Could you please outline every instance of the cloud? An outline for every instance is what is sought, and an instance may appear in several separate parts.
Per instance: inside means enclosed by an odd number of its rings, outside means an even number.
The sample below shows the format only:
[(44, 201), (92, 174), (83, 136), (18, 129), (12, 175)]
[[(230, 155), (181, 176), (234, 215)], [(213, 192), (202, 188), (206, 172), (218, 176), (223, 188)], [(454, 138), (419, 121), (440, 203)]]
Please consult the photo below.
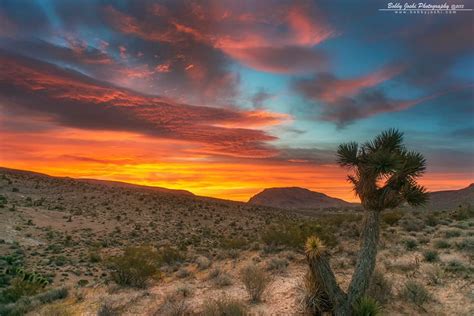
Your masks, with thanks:
[[(53, 120), (65, 126), (93, 130), (109, 130), (133, 132), (156, 137), (189, 141), (201, 144), (205, 147), (205, 151), (234, 156), (253, 157), (272, 156), (277, 152), (267, 143), (275, 138), (260, 130), (248, 128), (254, 126), (263, 126), (277, 124), (285, 116), (260, 111), (248, 112), (178, 103), (165, 98), (146, 95), (95, 80), (79, 73), (36, 60), (0, 52), (0, 94), (3, 106), (20, 108), (35, 115), (48, 115)], [(223, 127), (227, 125), (240, 127)]]
[(361, 119), (370, 117), (381, 113), (402, 111), (433, 97), (405, 100), (398, 100), (390, 98), (381, 90), (373, 90), (371, 91), (365, 91), (354, 97), (340, 98), (328, 104), (324, 105), (320, 118), (329, 121), (336, 123), (340, 128), (354, 121)]
[(283, 2), (275, 1), (272, 5), (272, 11), (268, 11), (268, 3), (264, 4), (258, 1), (246, 3), (239, 1), (207, 1), (205, 7), (201, 2), (190, 1), (180, 5), (144, 5), (135, 13), (125, 13), (112, 6), (108, 6), (104, 9), (105, 15), (111, 26), (123, 33), (147, 41), (157, 42), (171, 46), (181, 47), (198, 43), (218, 50), (235, 60), (250, 67), (267, 72), (288, 73), (309, 72), (327, 64), (327, 56), (312, 47), (337, 34), (325, 21), (325, 15), (310, 1)]
[(392, 78), (400, 73), (404, 67), (397, 65), (390, 65), (369, 74), (356, 78), (344, 79), (340, 79), (329, 73), (323, 73), (316, 75), (312, 78), (298, 80), (295, 84), (296, 89), (308, 98), (315, 100), (320, 100), (329, 103), (335, 102), (339, 99), (352, 96), (360, 92), (361, 90), (373, 87)]
[(255, 69), (267, 72), (280, 73), (305, 73), (316, 71), (327, 68), (329, 58), (324, 52), (310, 48), (295, 46), (273, 47), (256, 47), (233, 49), (227, 52), (230, 56)]
[(265, 101), (266, 101), (274, 97), (274, 94), (269, 93), (264, 90), (262, 88), (254, 94), (251, 98), (250, 100), (254, 108), (262, 108), (264, 105)]
[(431, 16), (425, 20), (425, 23), (400, 34), (401, 43), (407, 48), (410, 67), (406, 74), (405, 78), (409, 83), (413, 83), (423, 87), (439, 87), (439, 84), (446, 81), (441, 79), (450, 77), (449, 72), (451, 68), (460, 57), (467, 56), (474, 48), (474, 44), (472, 40), (472, 32), (473, 26), (472, 17), (468, 14), (451, 17), (453, 16), (440, 17)]

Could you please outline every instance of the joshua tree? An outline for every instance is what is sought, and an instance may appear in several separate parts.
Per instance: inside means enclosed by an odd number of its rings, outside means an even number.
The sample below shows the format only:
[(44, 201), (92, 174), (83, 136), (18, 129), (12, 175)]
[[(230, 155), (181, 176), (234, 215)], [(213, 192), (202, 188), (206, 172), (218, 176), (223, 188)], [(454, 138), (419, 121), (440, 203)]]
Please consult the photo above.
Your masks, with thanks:
[(339, 165), (349, 168), (351, 172), (347, 179), (353, 184), (355, 193), (360, 199), (365, 212), (364, 220), (360, 240), (360, 248), (354, 272), (347, 292), (343, 291), (337, 283), (326, 254), (326, 249), (321, 241), (314, 237), (309, 238), (306, 245), (306, 253), (310, 268), (316, 280), (326, 293), (332, 305), (334, 315), (351, 315), (352, 306), (361, 298), (368, 287), (376, 262), (377, 246), (379, 239), (379, 218), (382, 210), (395, 208), (405, 202), (413, 206), (423, 205), (427, 200), (426, 189), (416, 183), (416, 179), (424, 173), (426, 163), (424, 158), (420, 153), (408, 151), (403, 144), (403, 134), (394, 128), (383, 132), (373, 140), (359, 146), (356, 142), (339, 145), (337, 159)]

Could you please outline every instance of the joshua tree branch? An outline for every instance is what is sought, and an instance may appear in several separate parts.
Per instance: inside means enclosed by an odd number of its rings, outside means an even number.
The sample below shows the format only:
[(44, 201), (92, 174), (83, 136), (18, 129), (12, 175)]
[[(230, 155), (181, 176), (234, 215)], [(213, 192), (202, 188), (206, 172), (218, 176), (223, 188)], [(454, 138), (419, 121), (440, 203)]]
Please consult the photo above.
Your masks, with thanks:
[(351, 305), (361, 297), (369, 286), (370, 278), (375, 267), (377, 250), (377, 246), (379, 239), (379, 220), (380, 212), (371, 210), (366, 212), (361, 239), (361, 243), (356, 266), (354, 272), (351, 282), (348, 289), (348, 297), (349, 305)]

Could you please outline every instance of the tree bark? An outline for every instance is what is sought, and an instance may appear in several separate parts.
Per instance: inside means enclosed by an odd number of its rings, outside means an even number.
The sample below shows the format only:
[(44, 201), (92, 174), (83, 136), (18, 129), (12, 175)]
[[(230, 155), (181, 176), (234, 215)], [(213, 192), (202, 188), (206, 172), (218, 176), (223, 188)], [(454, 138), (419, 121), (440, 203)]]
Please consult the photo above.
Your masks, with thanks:
[(379, 211), (366, 211), (361, 239), (361, 244), (356, 265), (347, 295), (338, 285), (334, 274), (330, 266), (327, 258), (323, 255), (319, 256), (307, 257), (310, 268), (324, 288), (333, 306), (335, 316), (350, 316), (352, 313), (352, 305), (359, 300), (368, 288), (373, 271), (375, 267), (378, 241), (379, 241)]
[(379, 239), (379, 222), (380, 212), (371, 210), (366, 211), (362, 234), (361, 237), (361, 244), (356, 265), (348, 291), (348, 301), (350, 306), (362, 297), (369, 285), (371, 277), (375, 267), (376, 261), (377, 248)]

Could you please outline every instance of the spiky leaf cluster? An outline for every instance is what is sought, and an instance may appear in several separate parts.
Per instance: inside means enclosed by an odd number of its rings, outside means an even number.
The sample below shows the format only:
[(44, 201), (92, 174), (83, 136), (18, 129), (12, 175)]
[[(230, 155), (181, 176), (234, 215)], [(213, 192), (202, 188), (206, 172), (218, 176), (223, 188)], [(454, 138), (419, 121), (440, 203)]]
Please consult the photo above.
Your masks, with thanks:
[(360, 145), (354, 142), (339, 145), (337, 153), (337, 161), (341, 166), (349, 168), (354, 172), (347, 179), (353, 184), (355, 192), (360, 198), (362, 203), (365, 208), (378, 211), (388, 208), (394, 208), (405, 202), (413, 206), (423, 205), (427, 200), (427, 194), (425, 188), (415, 182), (424, 172), (426, 168), (426, 161), (420, 153), (407, 150), (403, 143), (403, 133), (395, 129), (389, 129), (376, 136), (373, 140)]

